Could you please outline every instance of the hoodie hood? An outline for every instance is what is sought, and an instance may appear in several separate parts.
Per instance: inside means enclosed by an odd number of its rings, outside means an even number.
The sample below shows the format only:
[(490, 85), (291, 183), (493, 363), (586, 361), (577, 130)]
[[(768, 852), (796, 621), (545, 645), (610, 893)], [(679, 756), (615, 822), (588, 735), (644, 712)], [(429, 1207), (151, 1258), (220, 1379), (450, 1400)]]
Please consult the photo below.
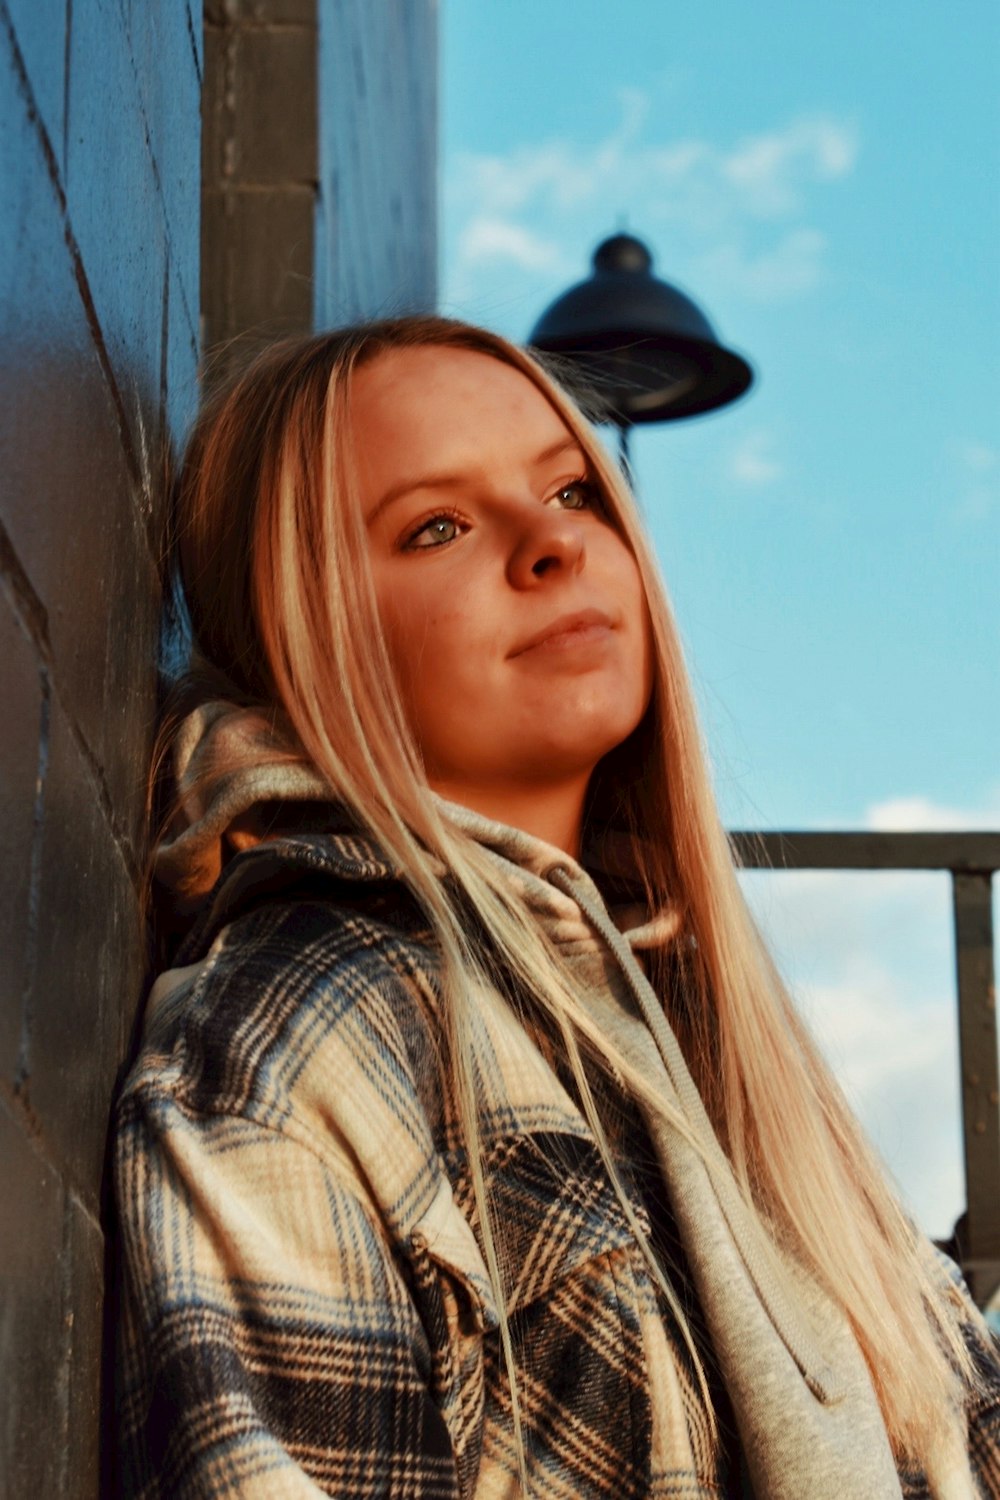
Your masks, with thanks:
[(173, 742), (173, 770), (177, 802), (170, 825), (154, 851), (153, 870), (157, 882), (170, 892), (181, 914), (192, 914), (212, 889), (230, 858), (267, 838), (277, 808), (283, 808), (282, 827), (295, 822), (295, 810), (330, 802), (330, 790), (312, 766), (293, 756), (260, 712), (213, 700), (192, 711), (183, 721)]
[[(180, 916), (195, 916), (235, 855), (260, 850), (254, 867), (274, 866), (290, 858), (289, 841), (302, 848), (306, 864), (315, 871), (325, 866), (336, 878), (364, 881), (405, 880), (405, 872), (393, 864), (311, 765), (293, 756), (261, 713), (216, 700), (197, 708), (184, 720), (175, 739), (173, 766), (178, 804), (171, 824), (155, 850), (153, 864), (156, 881), (169, 892)], [(559, 848), (431, 793), (434, 802), (448, 821), (492, 853), (511, 883), (561, 946), (594, 939), (575, 902), (547, 881), (546, 871), (569, 858)], [(587, 863), (603, 889), (616, 891), (616, 924), (627, 929), (629, 945), (638, 950), (659, 945), (671, 935), (677, 922), (669, 911), (649, 918), (628, 834), (609, 833)], [(227, 921), (235, 914), (233, 895), (246, 881), (242, 860), (231, 892), (220, 902), (230, 881), (223, 881), (211, 906), (225, 908)], [(583, 866), (568, 861), (582, 875)]]

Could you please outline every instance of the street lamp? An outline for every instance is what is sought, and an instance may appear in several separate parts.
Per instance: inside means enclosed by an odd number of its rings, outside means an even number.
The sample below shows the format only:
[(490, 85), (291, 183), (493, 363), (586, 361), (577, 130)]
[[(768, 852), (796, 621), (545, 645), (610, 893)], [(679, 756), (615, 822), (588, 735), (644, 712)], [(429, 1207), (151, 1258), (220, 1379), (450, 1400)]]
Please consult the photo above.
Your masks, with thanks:
[(531, 347), (559, 355), (581, 376), (583, 386), (598, 400), (600, 417), (619, 426), (622, 463), (628, 471), (628, 431), (633, 424), (676, 420), (704, 413), (734, 401), (748, 389), (754, 377), (748, 362), (721, 345), (705, 315), (685, 294), (652, 274), (652, 255), (644, 242), (628, 234), (617, 234), (603, 241), (594, 252), (592, 275), (558, 297), (538, 319), (528, 339)]

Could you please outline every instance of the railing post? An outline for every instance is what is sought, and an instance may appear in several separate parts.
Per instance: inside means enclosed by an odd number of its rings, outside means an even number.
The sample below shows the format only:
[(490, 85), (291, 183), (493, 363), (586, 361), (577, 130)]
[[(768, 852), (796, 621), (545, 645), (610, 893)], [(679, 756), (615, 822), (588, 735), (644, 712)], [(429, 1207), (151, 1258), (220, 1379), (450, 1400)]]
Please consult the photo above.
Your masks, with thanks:
[(960, 1236), (963, 1267), (975, 1300), (983, 1307), (1000, 1285), (1000, 1056), (996, 1013), (990, 873), (952, 872), (954, 904), (965, 1166), (968, 1201), (966, 1228)]

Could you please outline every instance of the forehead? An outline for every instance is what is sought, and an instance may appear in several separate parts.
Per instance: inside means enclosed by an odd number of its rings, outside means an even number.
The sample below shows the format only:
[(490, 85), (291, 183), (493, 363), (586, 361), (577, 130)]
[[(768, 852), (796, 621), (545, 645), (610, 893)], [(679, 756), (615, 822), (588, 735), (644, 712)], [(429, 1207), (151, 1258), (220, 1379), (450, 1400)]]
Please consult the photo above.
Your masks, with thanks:
[(422, 471), (495, 460), (498, 456), (532, 455), (568, 432), (563, 420), (539, 388), (518, 369), (488, 355), (460, 348), (426, 346), (384, 352), (354, 372), (349, 400), (349, 417), (363, 478), (390, 484), (404, 470)]

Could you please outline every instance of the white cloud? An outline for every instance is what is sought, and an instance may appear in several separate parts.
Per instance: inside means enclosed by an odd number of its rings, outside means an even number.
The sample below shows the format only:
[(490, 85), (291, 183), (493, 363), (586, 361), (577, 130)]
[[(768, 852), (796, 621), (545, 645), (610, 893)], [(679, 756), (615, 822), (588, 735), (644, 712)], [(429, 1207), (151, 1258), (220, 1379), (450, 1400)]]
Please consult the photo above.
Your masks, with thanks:
[(470, 265), (500, 261), (506, 261), (528, 271), (547, 271), (560, 269), (563, 259), (558, 246), (513, 221), (483, 215), (470, 221), (463, 231), (459, 243), (460, 254), (465, 262)]
[(566, 211), (592, 197), (598, 185), (599, 177), (607, 172), (611, 164), (603, 158), (615, 154), (612, 141), (592, 154), (578, 152), (564, 142), (547, 142), (534, 147), (520, 148), (505, 157), (461, 153), (455, 160), (455, 191), (463, 200), (477, 204), (485, 215), (509, 215), (544, 206)]
[(1000, 829), (1000, 784), (979, 807), (963, 807), (938, 803), (918, 794), (897, 797), (873, 804), (867, 811), (866, 826), (875, 830), (908, 831), (989, 830)]
[(979, 442), (971, 442), (963, 445), (960, 450), (960, 458), (963, 463), (971, 472), (979, 474), (991, 472), (1000, 467), (1000, 453), (990, 445)]
[(1000, 497), (996, 488), (985, 485), (974, 485), (965, 494), (955, 507), (953, 514), (957, 521), (976, 523), (988, 520), (1000, 503)]
[(958, 1086), (957, 1023), (947, 878), (935, 873), (792, 871), (741, 875), (749, 900), (807, 1023), (860, 1121), (923, 1229), (936, 1237), (946, 1237), (964, 1204)]
[(819, 231), (809, 228), (800, 228), (788, 232), (765, 252), (752, 254), (740, 243), (722, 244), (702, 256), (699, 271), (714, 284), (754, 302), (769, 303), (797, 298), (810, 290), (823, 279), (825, 264), (826, 239)]
[[(683, 139), (652, 146), (638, 139), (649, 112), (649, 101), (636, 90), (623, 95), (623, 120), (607, 137), (588, 147), (560, 139), (519, 147), (505, 156), (459, 152), (449, 166), (450, 191), (460, 200), (477, 200), (485, 211), (506, 214), (528, 209), (569, 208), (600, 197), (631, 195), (637, 188), (653, 203), (661, 194), (679, 198), (680, 206), (689, 210), (706, 194), (712, 199), (713, 216), (727, 218), (745, 211), (759, 217), (787, 217), (797, 212), (810, 185), (837, 180), (852, 171), (859, 148), (855, 127), (829, 118), (795, 119), (782, 129), (747, 138), (728, 151), (705, 139)], [(705, 215), (696, 209), (692, 216), (698, 228)]]
[(986, 520), (1000, 505), (1000, 452), (994, 447), (978, 440), (960, 445), (956, 452), (965, 489), (954, 510), (955, 518), (961, 521), (978, 522)]
[(772, 484), (783, 476), (785, 468), (774, 452), (774, 440), (771, 434), (758, 430), (747, 435), (732, 452), (727, 466), (729, 478), (738, 484), (751, 488), (761, 488)]
[(795, 211), (801, 204), (803, 189), (811, 182), (836, 181), (852, 172), (858, 153), (858, 132), (853, 124), (824, 117), (794, 119), (785, 128), (747, 138), (719, 160), (721, 175), (740, 193), (744, 206), (761, 217), (780, 217)]
[(445, 187), (449, 217), (458, 221), (450, 299), (476, 283), (470, 271), (498, 259), (505, 246), (508, 263), (523, 270), (553, 270), (560, 245), (582, 275), (577, 259), (581, 243), (593, 242), (630, 212), (651, 235), (659, 226), (670, 241), (671, 278), (688, 270), (698, 277), (708, 268), (730, 290), (760, 302), (803, 295), (819, 281), (827, 246), (823, 236), (805, 221), (813, 195), (850, 175), (860, 151), (856, 125), (828, 115), (799, 116), (776, 128), (730, 143), (699, 137), (650, 140), (653, 101), (639, 90), (625, 90), (619, 94), (621, 117), (615, 128), (595, 143), (556, 139), (519, 147), (505, 155), (459, 152), (446, 164)]
[[(964, 1205), (955, 983), (950, 884), (944, 872), (744, 871), (740, 883), (824, 1055), (922, 1227), (934, 1236), (946, 1236)], [(1000, 827), (1000, 784), (977, 805), (944, 805), (917, 793), (871, 804), (859, 822), (870, 829), (984, 829)]]

